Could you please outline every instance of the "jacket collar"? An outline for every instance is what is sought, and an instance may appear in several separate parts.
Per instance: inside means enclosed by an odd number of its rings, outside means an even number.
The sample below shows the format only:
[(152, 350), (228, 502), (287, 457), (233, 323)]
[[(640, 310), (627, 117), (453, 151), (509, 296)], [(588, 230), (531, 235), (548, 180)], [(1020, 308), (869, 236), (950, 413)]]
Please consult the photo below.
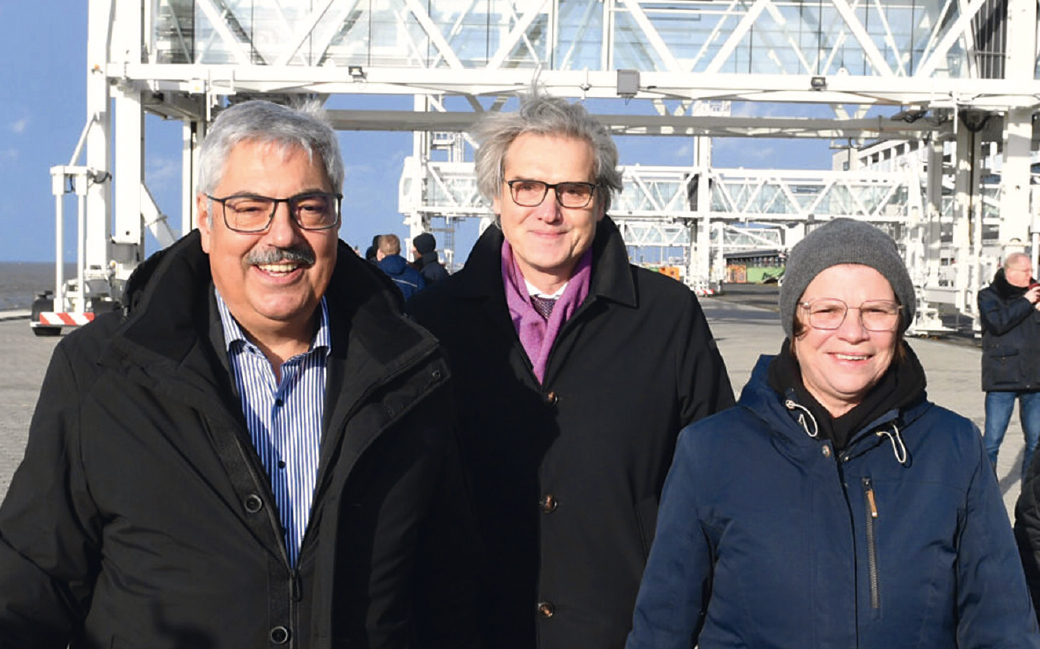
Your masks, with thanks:
[[(592, 274), (588, 300), (595, 297), (607, 299), (634, 308), (637, 304), (636, 290), (624, 242), (616, 225), (609, 216), (604, 216), (597, 226), (592, 246)], [(504, 237), (500, 228), (494, 225), (488, 227), (477, 241), (463, 269), (458, 273), (457, 288), (461, 296), (473, 298), (490, 298), (504, 295), (504, 287), (501, 275), (501, 249)]]
[[(799, 403), (794, 390), (788, 388), (783, 396), (770, 387), (768, 379), (769, 367), (775, 357), (771, 355), (761, 355), (757, 362), (750, 379), (741, 393), (738, 405), (749, 410), (767, 423), (768, 428), (786, 441), (779, 447), (789, 449), (788, 453), (800, 453), (808, 449), (814, 454), (818, 453), (816, 442), (818, 427), (810, 410)], [(921, 417), (931, 406), (922, 390), (918, 398), (903, 407), (889, 409), (861, 426), (850, 438), (849, 446), (844, 455), (850, 457), (860, 455), (890, 440), (899, 463), (906, 465), (906, 453), (899, 431)], [(886, 436), (864, 434), (882, 429), (889, 431)], [(796, 452), (792, 449), (803, 449)]]
[[(232, 382), (227, 375), (226, 351), (212, 343), (221, 339), (219, 317), (215, 310), (208, 256), (202, 249), (198, 231), (193, 231), (170, 247), (154, 255), (140, 265), (127, 283), (125, 318), (110, 347), (115, 361), (141, 366), (149, 372), (158, 372), (184, 378), (198, 390), (206, 391), (212, 385), (227, 390)], [(368, 386), (384, 382), (403, 369), (416, 363), (436, 348), (435, 338), (400, 315), (400, 300), (389, 278), (360, 258), (341, 240), (336, 264), (327, 294), (332, 332), (332, 358), (351, 366), (350, 384)], [(330, 394), (336, 383), (329, 381)]]
[[(998, 295), (1005, 300), (1010, 300), (1019, 298), (1023, 296), (1028, 288), (1014, 286), (1009, 283), (1006, 278), (1004, 269), (1001, 268), (997, 270), (991, 285)], [(1031, 278), (1030, 282), (1036, 281)]]

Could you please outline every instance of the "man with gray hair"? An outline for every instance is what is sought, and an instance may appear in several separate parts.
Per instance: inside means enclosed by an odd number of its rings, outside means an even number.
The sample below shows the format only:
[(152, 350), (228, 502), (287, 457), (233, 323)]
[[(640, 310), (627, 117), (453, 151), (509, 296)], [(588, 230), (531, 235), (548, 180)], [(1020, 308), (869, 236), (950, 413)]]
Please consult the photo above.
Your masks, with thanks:
[(670, 278), (630, 265), (619, 230), (607, 215), (613, 193), (622, 189), (617, 150), (608, 131), (580, 105), (536, 94), (522, 99), (518, 112), (492, 114), (478, 127), (477, 176), (481, 193), (491, 201), (497, 224), (483, 232), (462, 270), (412, 298), (411, 308), (418, 321), (437, 335), (449, 354), (459, 411), (464, 461), (472, 484), (487, 562), (482, 566), (481, 623), (487, 649), (621, 649), (630, 627), (632, 608), (653, 535), (658, 501), (680, 428), (734, 403), (726, 371), (696, 297), (688, 288)]
[(247, 101), (220, 112), (201, 148), (197, 195), (199, 228), (142, 264), (127, 283), (124, 312), (104, 314), (57, 345), (30, 429), (28, 447), (0, 510), (0, 648), (135, 647), (150, 649), (355, 646), (393, 648), (474, 646), (473, 572), (469, 564), (475, 537), (453, 429), (447, 365), (435, 339), (404, 317), (389, 282), (338, 239), (344, 172), (336, 135), (316, 109), (295, 110), (264, 101)]
[(1040, 312), (1040, 288), (1032, 277), (1032, 264), (1029, 256), (1022, 253), (1011, 253), (1006, 258), (1002, 268), (997, 271), (991, 284), (979, 292), (977, 299), (983, 340), (982, 375), (982, 389), (986, 392), (984, 440), (991, 464), (996, 471), (999, 450), (1017, 399), (1021, 424), (1026, 442), (1020, 474), (1024, 482), (1040, 438)]

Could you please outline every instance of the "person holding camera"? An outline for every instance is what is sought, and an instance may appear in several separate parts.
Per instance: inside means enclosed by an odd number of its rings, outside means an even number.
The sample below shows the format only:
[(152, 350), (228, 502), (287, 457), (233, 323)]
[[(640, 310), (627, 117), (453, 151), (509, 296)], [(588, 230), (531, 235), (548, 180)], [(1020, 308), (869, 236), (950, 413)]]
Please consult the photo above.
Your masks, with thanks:
[(1026, 444), (1020, 475), (1024, 482), (1040, 437), (1040, 312), (1040, 287), (1032, 277), (1032, 264), (1029, 256), (1021, 252), (1007, 255), (1002, 268), (997, 271), (992, 283), (978, 294), (979, 315), (983, 333), (982, 388), (986, 393), (984, 439), (990, 462), (995, 472), (999, 450), (1017, 398), (1019, 404), (1019, 413)]

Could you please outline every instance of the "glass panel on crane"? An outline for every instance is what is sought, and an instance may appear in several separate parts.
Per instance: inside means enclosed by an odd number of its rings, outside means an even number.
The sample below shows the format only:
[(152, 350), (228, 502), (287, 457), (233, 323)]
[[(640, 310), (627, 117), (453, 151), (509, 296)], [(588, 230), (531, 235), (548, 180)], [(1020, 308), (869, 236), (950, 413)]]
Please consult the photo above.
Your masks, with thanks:
[(597, 70), (603, 68), (604, 42), (604, 7), (608, 6), (600, 0), (559, 0), (559, 14), (556, 43), (552, 61), (552, 68), (558, 70)]
[[(437, 25), (443, 37), (464, 67), (469, 68), (478, 68), (486, 66), (493, 53), (488, 38), (491, 16), (489, 3), (481, 1), (439, 1), (425, 3), (433, 23)], [(439, 53), (429, 62), (429, 67), (437, 67), (443, 65), (443, 58)]]
[[(501, 67), (508, 68), (531, 68), (541, 64), (549, 67), (551, 62), (548, 49), (551, 42), (552, 16), (553, 3), (536, 3), (511, 0), (488, 0), (491, 13), (489, 24), (488, 42), (493, 53), (492, 58), (502, 60)], [(513, 33), (518, 26), (526, 26), (519, 35)]]
[[(898, 76), (911, 76), (927, 64), (937, 77), (999, 77), (1003, 70), (1005, 31), (999, 18), (1007, 7), (997, 0), (988, 1), (971, 25), (971, 37), (957, 37), (947, 51), (938, 48), (961, 15), (962, 4), (955, 0), (880, 0), (848, 3), (848, 10), (858, 24), (854, 30), (830, 0), (774, 0), (768, 3), (734, 3), (705, 0), (644, 0), (634, 3), (593, 0), (557, 0), (545, 3), (520, 0), (427, 0), (414, 7), (401, 0), (338, 0), (330, 4), (301, 0), (154, 0), (150, 60), (160, 63), (334, 65), (390, 66), (442, 68), (457, 62), (467, 69), (479, 69), (494, 61), (507, 68), (544, 66), (556, 70), (597, 70), (624, 69), (766, 74), (875, 75), (885, 66)], [(864, 48), (855, 33), (865, 33), (872, 47)], [(750, 26), (743, 23), (754, 9), (754, 22)], [(875, 51), (884, 65), (875, 63)], [(715, 60), (724, 51), (726, 60)], [(316, 21), (313, 12), (323, 11)]]
[(191, 63), (194, 59), (194, 24), (193, 20), (194, 4), (193, 0), (158, 0), (155, 7), (154, 38), (154, 61), (161, 64), (182, 64)]
[(333, 31), (328, 40), (328, 46), (318, 64), (323, 65), (329, 63), (342, 67), (351, 66), (367, 66), (371, 64), (372, 35), (374, 30), (372, 25), (373, 17), (368, 0), (349, 0), (345, 4), (335, 3), (333, 8), (334, 14), (325, 20)]

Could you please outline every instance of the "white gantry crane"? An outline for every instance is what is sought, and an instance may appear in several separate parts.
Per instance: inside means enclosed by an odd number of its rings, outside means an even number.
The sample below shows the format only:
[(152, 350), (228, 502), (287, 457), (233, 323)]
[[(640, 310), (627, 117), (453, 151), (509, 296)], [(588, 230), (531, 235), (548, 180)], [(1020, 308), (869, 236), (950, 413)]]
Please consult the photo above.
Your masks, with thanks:
[[(708, 294), (725, 275), (725, 255), (760, 246), (782, 253), (816, 223), (839, 215), (865, 219), (887, 229), (901, 245), (918, 289), (918, 331), (943, 328), (943, 314), (974, 318), (974, 295), (1009, 250), (1040, 250), (1040, 211), (1036, 175), (1040, 97), (1036, 0), (481, 0), (146, 0), (89, 0), (86, 124), (68, 164), (51, 168), (57, 227), (55, 288), (34, 303), (32, 325), (38, 334), (51, 334), (119, 306), (123, 283), (143, 257), (146, 230), (163, 246), (194, 226), (193, 184), (198, 146), (211, 120), (226, 103), (256, 97), (285, 102), (301, 96), (324, 98), (336, 128), (414, 132), (413, 154), (401, 168), (399, 208), (411, 231), (438, 230), (450, 262), (454, 223), (489, 216), (475, 189), (467, 128), (483, 113), (499, 109), (534, 81), (552, 94), (583, 100), (616, 135), (682, 138), (690, 145), (689, 165), (677, 167), (626, 166), (624, 191), (613, 210), (635, 258), (673, 268), (691, 288)], [(715, 168), (711, 143), (725, 137), (820, 138), (843, 144), (832, 171), (789, 171)], [(146, 112), (182, 123), (181, 199), (179, 224), (171, 224), (144, 182)], [(337, 109), (337, 99), (348, 94), (412, 96), (412, 110)], [(65, 211), (77, 210), (75, 277), (63, 277)], [(806, 104), (826, 107), (826, 117), (804, 118)], [(754, 110), (755, 102), (769, 102), (769, 110)]]

